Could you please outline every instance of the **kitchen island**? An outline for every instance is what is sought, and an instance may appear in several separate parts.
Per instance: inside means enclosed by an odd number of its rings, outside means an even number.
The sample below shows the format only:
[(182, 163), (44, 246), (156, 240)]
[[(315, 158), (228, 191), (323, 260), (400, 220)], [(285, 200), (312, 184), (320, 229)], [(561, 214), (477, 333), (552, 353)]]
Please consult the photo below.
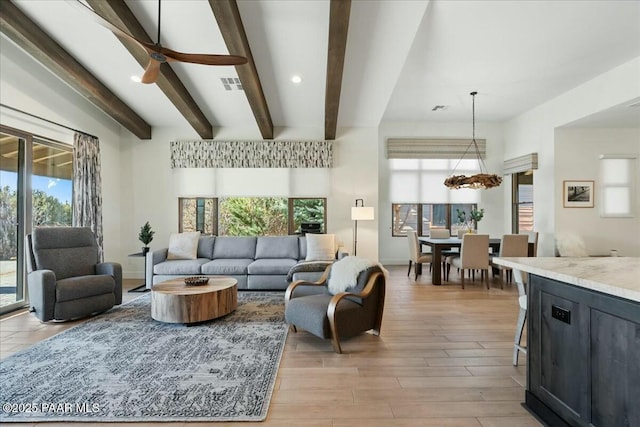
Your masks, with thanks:
[(528, 274), (527, 319), (527, 384), (525, 396), (525, 406), (548, 424), (554, 426), (640, 426), (640, 258), (604, 257), (582, 258), (494, 258), (495, 263)]

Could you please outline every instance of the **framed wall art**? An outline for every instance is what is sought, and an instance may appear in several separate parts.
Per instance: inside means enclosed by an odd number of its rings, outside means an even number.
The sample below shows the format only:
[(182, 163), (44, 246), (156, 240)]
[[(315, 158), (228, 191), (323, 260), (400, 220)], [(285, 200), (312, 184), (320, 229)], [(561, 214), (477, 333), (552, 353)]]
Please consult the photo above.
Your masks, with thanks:
[(594, 208), (594, 181), (584, 180), (565, 180), (563, 183), (563, 207), (568, 208)]

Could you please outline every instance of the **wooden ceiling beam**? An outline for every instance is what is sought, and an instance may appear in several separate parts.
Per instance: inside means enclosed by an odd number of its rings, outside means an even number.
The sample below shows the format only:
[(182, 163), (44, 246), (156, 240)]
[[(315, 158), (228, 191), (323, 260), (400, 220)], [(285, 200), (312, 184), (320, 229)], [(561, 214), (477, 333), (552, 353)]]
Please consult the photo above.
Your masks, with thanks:
[(139, 138), (144, 139), (151, 139), (151, 126), (143, 120), (140, 116), (121, 100), (61, 46), (42, 30), (13, 3), (9, 0), (1, 0), (0, 5), (0, 31), (12, 40), (34, 58), (80, 94)]
[(326, 81), (325, 102), (325, 140), (334, 140), (336, 136), (339, 107), (343, 72), (350, 15), (351, 4), (351, 0), (331, 0), (330, 5), (330, 17)]
[[(173, 69), (167, 63), (163, 63), (160, 68), (160, 73), (156, 82), (157, 85), (198, 134), (204, 139), (213, 139), (213, 127)], [(123, 0), (86, 0), (93, 10), (110, 22), (139, 40), (150, 43), (156, 43), (149, 36)], [(126, 39), (118, 37), (119, 40), (142, 67), (146, 68), (149, 58), (147, 52), (136, 43)]]
[(236, 0), (208, 0), (230, 54), (244, 56), (249, 60), (246, 64), (235, 66), (237, 72), (260, 131), (264, 139), (273, 139), (274, 135), (273, 124), (266, 100), (253, 58), (237, 5)]

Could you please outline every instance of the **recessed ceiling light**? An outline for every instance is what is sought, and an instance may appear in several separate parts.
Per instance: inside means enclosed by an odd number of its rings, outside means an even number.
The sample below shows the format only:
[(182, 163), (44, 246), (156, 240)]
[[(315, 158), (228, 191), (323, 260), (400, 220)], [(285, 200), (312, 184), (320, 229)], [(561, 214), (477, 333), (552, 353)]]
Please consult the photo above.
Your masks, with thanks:
[(300, 84), (302, 81), (302, 77), (299, 75), (293, 75), (291, 78), (291, 82), (295, 84)]
[(134, 82), (139, 83), (141, 82), (141, 77), (137, 75), (133, 75), (129, 78)]

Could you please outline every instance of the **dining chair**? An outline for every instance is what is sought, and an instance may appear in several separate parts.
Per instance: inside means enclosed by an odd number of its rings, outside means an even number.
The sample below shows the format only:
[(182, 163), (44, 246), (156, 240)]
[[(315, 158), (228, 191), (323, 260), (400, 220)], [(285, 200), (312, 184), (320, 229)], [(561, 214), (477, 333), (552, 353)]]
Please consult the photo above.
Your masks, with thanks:
[(489, 234), (465, 234), (462, 239), (460, 255), (448, 257), (446, 261), (447, 265), (445, 271), (447, 280), (452, 265), (461, 270), (461, 279), (462, 289), (464, 289), (465, 283), (465, 270), (469, 270), (472, 276), (472, 280), (475, 281), (475, 269), (481, 270), (481, 283), (486, 271), (487, 289), (489, 289)]
[[(529, 236), (525, 234), (507, 234), (502, 236), (498, 257), (528, 257), (528, 244)], [(493, 263), (493, 255), (490, 259), (494, 278), (496, 271), (499, 271), (501, 289), (504, 289), (504, 274), (505, 270), (507, 274), (507, 281), (511, 283), (511, 275), (512, 271), (511, 268), (496, 264)]]
[(431, 228), (430, 231), (430, 237), (436, 239), (446, 239), (451, 237), (451, 234), (449, 229), (436, 228)]
[[(449, 229), (436, 228), (432, 228), (430, 231), (430, 237), (433, 239), (448, 239), (452, 237)], [(443, 271), (446, 266), (446, 261), (447, 257), (453, 256), (455, 255), (459, 255), (459, 251), (456, 249), (450, 249), (446, 250), (441, 250), (441, 256)]]
[(533, 245), (532, 252), (529, 256), (536, 257), (537, 257), (538, 238), (539, 234), (538, 232), (533, 231), (530, 231), (526, 232), (522, 232), (518, 234), (524, 234), (528, 236), (528, 243)]
[(409, 267), (407, 275), (408, 277), (411, 271), (412, 264), (414, 265), (415, 275), (414, 280), (417, 280), (417, 276), (421, 273), (422, 263), (429, 263), (431, 266), (432, 260), (432, 253), (424, 253), (420, 251), (420, 245), (416, 231), (412, 230), (407, 232), (407, 238), (409, 246), (409, 256), (410, 254)]

